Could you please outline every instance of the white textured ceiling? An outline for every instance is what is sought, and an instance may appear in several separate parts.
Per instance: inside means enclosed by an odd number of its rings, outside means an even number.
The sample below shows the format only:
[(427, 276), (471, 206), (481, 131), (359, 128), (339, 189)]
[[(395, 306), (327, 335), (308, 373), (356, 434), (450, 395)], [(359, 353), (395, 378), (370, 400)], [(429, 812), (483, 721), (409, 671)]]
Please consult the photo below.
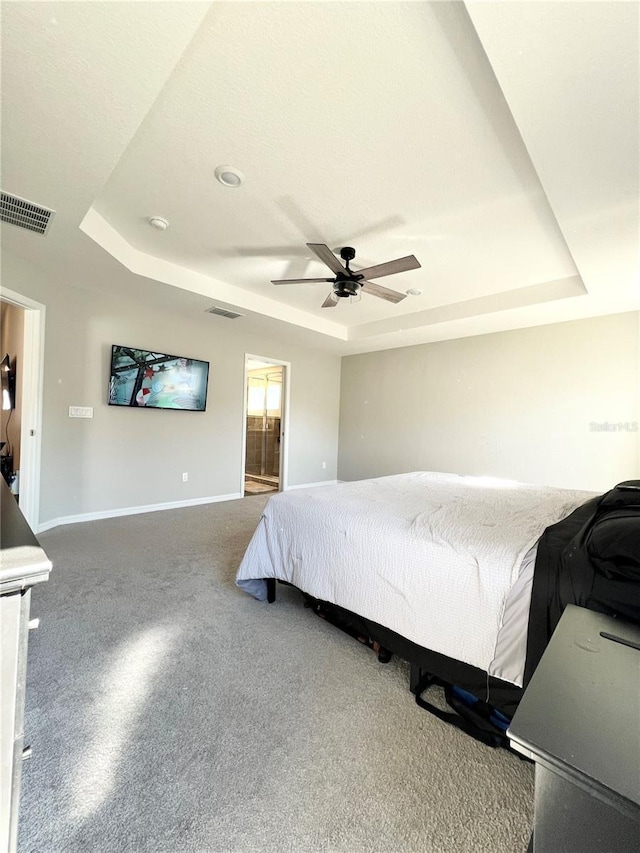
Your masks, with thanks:
[[(49, 235), (43, 239), (10, 226), (3, 228), (4, 247), (61, 271), (103, 265), (105, 252), (119, 260), (122, 284), (175, 288), (173, 298), (198, 311), (215, 302), (264, 319), (264, 328), (310, 330), (314, 341), (355, 352), (640, 308), (639, 268), (639, 6), (634, 2), (511, 2), (428, 2), (3, 3), (2, 189), (57, 210)], [(395, 305), (368, 295), (322, 310), (329, 284), (273, 286), (270, 279), (331, 276), (305, 245), (309, 241), (356, 248), (355, 269), (415, 253), (422, 268), (376, 280), (402, 293), (411, 287), (423, 291)], [(232, 164), (247, 175), (243, 187), (229, 190), (214, 180), (217, 165)], [(156, 214), (171, 222), (165, 233), (152, 230), (146, 220)], [(107, 278), (95, 275), (87, 288)]]

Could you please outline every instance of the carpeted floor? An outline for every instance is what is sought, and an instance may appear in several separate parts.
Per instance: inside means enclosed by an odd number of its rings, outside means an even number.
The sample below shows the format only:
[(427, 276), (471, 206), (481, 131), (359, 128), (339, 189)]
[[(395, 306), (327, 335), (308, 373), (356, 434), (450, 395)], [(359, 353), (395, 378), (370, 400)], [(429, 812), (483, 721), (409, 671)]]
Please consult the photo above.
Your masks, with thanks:
[(59, 527), (38, 537), (54, 565), (50, 581), (34, 588), (32, 614), (42, 622), (30, 638), (25, 731), (34, 756), (23, 768), (19, 853), (315, 853), (320, 850), (341, 853), (525, 853), (532, 820), (533, 768), (513, 755), (485, 747), (419, 709), (409, 691), (407, 666), (398, 659), (382, 666), (371, 651), (313, 615), (293, 588), (280, 587), (275, 605), (256, 602), (234, 586), (234, 574), (267, 497), (254, 496), (244, 500)]

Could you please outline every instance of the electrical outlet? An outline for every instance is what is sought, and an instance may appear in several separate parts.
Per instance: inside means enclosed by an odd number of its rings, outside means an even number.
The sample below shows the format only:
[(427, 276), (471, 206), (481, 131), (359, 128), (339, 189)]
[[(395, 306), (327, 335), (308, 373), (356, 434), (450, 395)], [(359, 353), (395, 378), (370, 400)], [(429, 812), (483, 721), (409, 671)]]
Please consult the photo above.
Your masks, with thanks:
[(188, 473), (186, 472), (185, 471), (182, 475), (182, 481), (184, 482), (188, 482)]
[(326, 469), (326, 463), (324, 460), (322, 463), (322, 468), (325, 469)]

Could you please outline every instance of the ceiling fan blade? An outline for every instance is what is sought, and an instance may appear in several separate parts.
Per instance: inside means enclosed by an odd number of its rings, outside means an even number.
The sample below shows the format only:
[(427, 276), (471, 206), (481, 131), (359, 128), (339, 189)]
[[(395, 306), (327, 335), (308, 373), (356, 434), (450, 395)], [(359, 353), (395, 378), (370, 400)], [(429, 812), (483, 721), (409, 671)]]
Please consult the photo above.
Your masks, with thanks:
[(366, 279), (376, 278), (414, 269), (422, 267), (413, 254), (405, 257), (360, 270), (355, 271), (357, 275), (362, 275)]
[(325, 308), (334, 307), (338, 304), (338, 298), (332, 291), (326, 298), (321, 307)]
[(402, 294), (398, 292), (368, 281), (362, 281), (361, 286), (362, 291), (369, 294), (386, 300), (390, 302), (397, 303), (406, 298), (406, 294)]
[(345, 273), (345, 268), (327, 245), (323, 244), (307, 243), (307, 247), (313, 251), (321, 261), (322, 261), (335, 273)]
[(321, 282), (325, 283), (335, 281), (331, 278), (313, 278), (311, 279), (304, 279), (282, 280), (272, 280), (272, 284), (278, 285), (287, 284), (312, 283), (317, 283)]

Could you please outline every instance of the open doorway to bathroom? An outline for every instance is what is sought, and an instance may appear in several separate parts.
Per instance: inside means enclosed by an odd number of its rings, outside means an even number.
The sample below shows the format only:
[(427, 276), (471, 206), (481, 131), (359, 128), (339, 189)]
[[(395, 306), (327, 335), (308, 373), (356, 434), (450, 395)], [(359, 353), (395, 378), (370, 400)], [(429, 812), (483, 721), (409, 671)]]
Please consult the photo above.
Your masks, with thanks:
[(283, 488), (284, 437), (286, 375), (285, 364), (247, 355), (246, 362), (246, 398), (244, 480), (244, 496), (276, 492)]

